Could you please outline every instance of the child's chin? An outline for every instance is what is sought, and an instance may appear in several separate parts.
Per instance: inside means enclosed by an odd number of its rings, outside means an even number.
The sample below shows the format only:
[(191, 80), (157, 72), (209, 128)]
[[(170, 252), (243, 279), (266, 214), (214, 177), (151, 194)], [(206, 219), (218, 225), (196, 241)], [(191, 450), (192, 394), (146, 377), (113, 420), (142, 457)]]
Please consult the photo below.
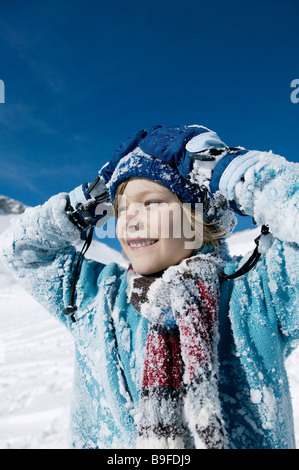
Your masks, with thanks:
[(152, 275), (157, 273), (164, 269), (166, 269), (166, 267), (161, 267), (160, 269), (156, 266), (155, 266), (148, 264), (147, 265), (143, 263), (134, 263), (133, 261), (132, 266), (135, 272), (141, 275)]

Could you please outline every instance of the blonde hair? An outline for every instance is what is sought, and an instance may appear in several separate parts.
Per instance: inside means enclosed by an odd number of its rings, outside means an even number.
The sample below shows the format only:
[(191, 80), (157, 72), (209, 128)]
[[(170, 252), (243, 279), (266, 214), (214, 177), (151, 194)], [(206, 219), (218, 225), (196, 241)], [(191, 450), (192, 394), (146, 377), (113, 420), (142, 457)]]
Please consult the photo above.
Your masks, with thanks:
[[(220, 240), (226, 236), (226, 232), (219, 227), (219, 221), (215, 221), (211, 223), (205, 223), (202, 217), (202, 214), (195, 211), (195, 209), (188, 206), (174, 193), (174, 195), (188, 219), (190, 223), (192, 231), (195, 231), (195, 235), (202, 239), (202, 246), (212, 245), (215, 248), (217, 248)], [(118, 211), (119, 197), (123, 195), (129, 180), (127, 180), (120, 183), (117, 188), (114, 201), (114, 209), (115, 215), (117, 218)]]

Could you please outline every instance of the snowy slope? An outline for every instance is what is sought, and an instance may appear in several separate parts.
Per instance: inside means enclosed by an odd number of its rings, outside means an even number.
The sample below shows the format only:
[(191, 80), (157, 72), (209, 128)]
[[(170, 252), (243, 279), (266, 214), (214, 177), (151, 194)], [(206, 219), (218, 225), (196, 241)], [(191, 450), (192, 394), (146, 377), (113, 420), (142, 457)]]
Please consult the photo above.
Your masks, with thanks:
[[(0, 263), (0, 320), (1, 324), (0, 335), (0, 448), (41, 449), (68, 448), (69, 407), (72, 384), (73, 362), (73, 345), (69, 333), (35, 301), (31, 298)], [(298, 369), (299, 349), (288, 360), (287, 365), (293, 398), (297, 441), (297, 447), (299, 447), (299, 374)], [(252, 231), (246, 231), (232, 235), (229, 245), (233, 254), (246, 253), (254, 247), (253, 239), (258, 235), (259, 229)], [(103, 243), (95, 242), (88, 255), (102, 262), (116, 261), (126, 265), (125, 261), (119, 253), (107, 247), (103, 247)], [(1, 195), (0, 198), (0, 232), (6, 228), (9, 220), (19, 216), (11, 210), (1, 208)]]

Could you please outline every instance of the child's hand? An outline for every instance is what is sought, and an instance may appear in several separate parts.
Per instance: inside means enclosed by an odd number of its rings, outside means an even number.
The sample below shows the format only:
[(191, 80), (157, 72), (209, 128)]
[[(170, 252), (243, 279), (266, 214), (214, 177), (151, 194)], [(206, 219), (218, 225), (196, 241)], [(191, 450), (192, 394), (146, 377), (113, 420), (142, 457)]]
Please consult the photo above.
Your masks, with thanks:
[[(229, 201), (234, 200), (234, 189), (236, 185), (241, 179), (247, 170), (260, 159), (261, 152), (257, 151), (249, 151), (241, 147), (233, 147), (221, 146), (221, 141), (216, 139), (209, 148), (201, 148), (200, 138), (203, 136), (197, 136), (186, 145), (187, 152), (184, 160), (188, 159), (193, 161), (190, 172), (194, 181), (200, 186), (206, 186), (212, 194), (218, 191)], [(183, 160), (181, 167), (188, 168), (188, 164)]]
[(109, 193), (104, 180), (100, 175), (91, 183), (86, 183), (77, 187), (69, 193), (69, 202), (66, 208), (66, 214), (75, 226), (81, 230), (84, 230), (91, 226), (95, 226), (105, 215), (112, 216), (113, 214), (113, 208), (110, 200)]

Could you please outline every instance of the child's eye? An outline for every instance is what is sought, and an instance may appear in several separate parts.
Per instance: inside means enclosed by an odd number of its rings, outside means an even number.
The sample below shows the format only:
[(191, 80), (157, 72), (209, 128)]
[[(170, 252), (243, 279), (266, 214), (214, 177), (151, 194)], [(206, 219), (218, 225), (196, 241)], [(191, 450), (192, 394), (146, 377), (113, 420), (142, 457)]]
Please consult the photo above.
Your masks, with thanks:
[(161, 201), (151, 200), (147, 201), (146, 201), (144, 205), (147, 207), (149, 206), (152, 207), (158, 207), (161, 203)]

